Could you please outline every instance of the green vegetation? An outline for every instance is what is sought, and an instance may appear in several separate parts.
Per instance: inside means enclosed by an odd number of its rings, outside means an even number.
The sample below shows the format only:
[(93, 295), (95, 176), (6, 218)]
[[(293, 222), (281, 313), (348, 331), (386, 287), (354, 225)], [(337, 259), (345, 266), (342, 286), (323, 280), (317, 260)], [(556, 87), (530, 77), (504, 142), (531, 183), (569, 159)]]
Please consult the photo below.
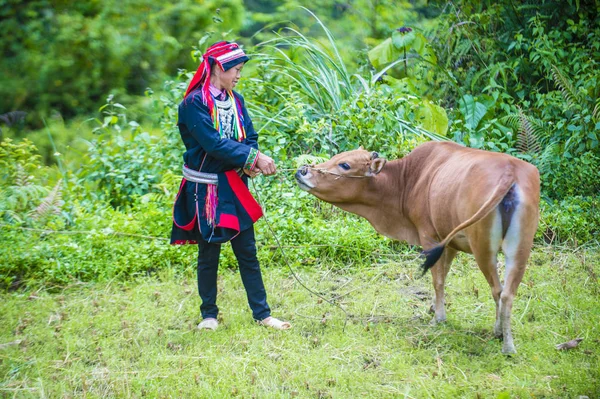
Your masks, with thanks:
[[(593, 0), (488, 2), (466, 0), (443, 2), (370, 0), (322, 2), (309, 10), (292, 0), (147, 2), (135, 0), (93, 2), (0, 0), (3, 57), (0, 61), (0, 285), (2, 292), (0, 339), (0, 396), (30, 397), (129, 396), (278, 397), (591, 397), (600, 396), (598, 357), (600, 202), (600, 4)], [(296, 187), (292, 175), (296, 167), (361, 145), (391, 159), (401, 157), (426, 140), (452, 140), (476, 148), (509, 153), (537, 166), (542, 178), (541, 219), (534, 252), (515, 305), (515, 338), (519, 355), (505, 359), (491, 333), (493, 311), (486, 283), (469, 256), (460, 256), (450, 277), (448, 324), (429, 327), (428, 302), (431, 290), (428, 278), (414, 281), (419, 249), (380, 237), (367, 222), (316, 200)], [(251, 56), (240, 85), (260, 138), (260, 148), (275, 159), (281, 172), (274, 178), (257, 177), (251, 186), (284, 248), (286, 257), (305, 283), (342, 306), (350, 316), (310, 295), (292, 278), (265, 220), (257, 223), (258, 256), (265, 267), (272, 307), (294, 322), (294, 331), (282, 334), (252, 326), (230, 248), (221, 255), (224, 329), (212, 335), (195, 331), (199, 305), (194, 282), (195, 247), (169, 247), (172, 202), (179, 185), (182, 148), (176, 123), (177, 107), (205, 46), (222, 38), (240, 41)], [(577, 349), (556, 352), (553, 345), (577, 337), (585, 338)]]

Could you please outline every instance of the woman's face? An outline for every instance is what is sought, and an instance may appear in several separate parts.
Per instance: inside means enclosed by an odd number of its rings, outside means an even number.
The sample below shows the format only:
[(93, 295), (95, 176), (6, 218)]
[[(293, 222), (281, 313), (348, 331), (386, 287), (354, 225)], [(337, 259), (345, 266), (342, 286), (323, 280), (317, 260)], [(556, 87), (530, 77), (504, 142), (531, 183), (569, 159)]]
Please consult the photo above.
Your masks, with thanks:
[(215, 68), (214, 67), (216, 80), (213, 85), (222, 90), (228, 91), (233, 89), (236, 85), (241, 76), (241, 72), (243, 68), (245, 63), (240, 63), (226, 71), (221, 71), (219, 67)]

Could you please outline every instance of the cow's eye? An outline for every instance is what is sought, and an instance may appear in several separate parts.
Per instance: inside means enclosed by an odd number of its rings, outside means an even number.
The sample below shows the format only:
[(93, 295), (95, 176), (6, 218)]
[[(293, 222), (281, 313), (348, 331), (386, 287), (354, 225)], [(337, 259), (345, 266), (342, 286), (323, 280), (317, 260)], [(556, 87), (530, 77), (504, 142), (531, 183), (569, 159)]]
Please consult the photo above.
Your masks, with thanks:
[(343, 163), (339, 164), (340, 167), (345, 170), (350, 170), (351, 168), (349, 164), (347, 163)]

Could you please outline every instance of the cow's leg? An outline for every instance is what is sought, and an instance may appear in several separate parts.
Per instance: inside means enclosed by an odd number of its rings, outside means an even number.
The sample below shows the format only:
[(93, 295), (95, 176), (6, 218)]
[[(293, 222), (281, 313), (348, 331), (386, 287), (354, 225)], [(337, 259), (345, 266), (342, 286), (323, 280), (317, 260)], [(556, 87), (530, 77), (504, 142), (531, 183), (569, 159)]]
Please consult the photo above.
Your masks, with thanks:
[(446, 319), (446, 315), (444, 295), (445, 281), (447, 275), (450, 269), (451, 263), (456, 255), (457, 251), (451, 248), (446, 247), (441, 257), (431, 269), (433, 285), (435, 292), (435, 296), (432, 308), (435, 314), (432, 323), (444, 322)]
[(511, 317), (513, 302), (515, 296), (519, 285), (523, 277), (532, 246), (535, 233), (537, 226), (537, 205), (522, 203), (518, 208), (512, 219), (503, 242), (502, 247), (506, 260), (505, 283), (501, 295), (499, 306), (500, 310), (501, 328), (504, 341), (502, 351), (505, 354), (511, 354), (516, 353), (513, 341), (511, 326)]
[(511, 354), (516, 353), (513, 341), (511, 326), (511, 318), (513, 302), (515, 296), (519, 285), (521, 281), (526, 267), (526, 263), (529, 256), (530, 245), (523, 245), (516, 253), (506, 256), (506, 274), (504, 288), (502, 292), (499, 305), (500, 311), (500, 321), (499, 325), (503, 339), (503, 345), (502, 352), (505, 354)]
[(500, 311), (500, 300), (503, 287), (501, 284), (497, 269), (497, 256), (502, 243), (502, 219), (499, 211), (497, 210), (481, 221), (479, 225), (474, 228), (470, 231), (470, 245), (477, 264), (489, 284), (495, 304), (496, 312), (496, 320), (494, 330), (496, 337), (501, 338), (502, 334)]
[(474, 255), (477, 263), (480, 269), (484, 275), (491, 289), (492, 295), (495, 302), (496, 314), (496, 320), (494, 330), (495, 337), (501, 338), (502, 334), (500, 312), (500, 302), (501, 294), (503, 289), (499, 277), (497, 270), (497, 256), (498, 250), (494, 253), (486, 250), (484, 253), (474, 251)]

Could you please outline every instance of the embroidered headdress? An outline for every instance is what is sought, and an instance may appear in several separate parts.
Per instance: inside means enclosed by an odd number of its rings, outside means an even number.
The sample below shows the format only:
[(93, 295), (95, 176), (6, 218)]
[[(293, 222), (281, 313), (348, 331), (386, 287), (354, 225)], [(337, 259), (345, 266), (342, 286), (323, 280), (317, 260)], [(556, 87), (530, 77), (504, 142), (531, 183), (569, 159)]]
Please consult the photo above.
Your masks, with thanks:
[(249, 61), (247, 56), (237, 43), (233, 42), (222, 41), (214, 44), (207, 49), (202, 58), (202, 61), (190, 83), (186, 91), (184, 98), (200, 86), (204, 101), (210, 110), (213, 110), (214, 103), (209, 90), (210, 82), (211, 68), (216, 64), (222, 71), (226, 71), (238, 64)]

